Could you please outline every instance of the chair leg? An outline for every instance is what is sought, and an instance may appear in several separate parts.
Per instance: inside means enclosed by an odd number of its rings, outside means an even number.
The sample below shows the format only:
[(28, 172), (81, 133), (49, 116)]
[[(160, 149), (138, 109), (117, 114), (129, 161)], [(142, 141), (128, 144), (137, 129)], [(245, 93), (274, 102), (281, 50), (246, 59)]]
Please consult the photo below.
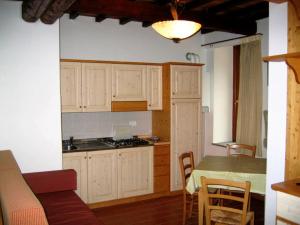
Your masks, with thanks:
[(248, 206), (248, 211), (251, 211), (251, 193), (249, 193), (249, 197)]
[(190, 200), (189, 214), (189, 218), (193, 217), (192, 216), (193, 207), (194, 203), (194, 195), (190, 195), (191, 201)]
[(187, 224), (186, 223), (186, 206), (187, 202), (186, 199), (186, 195), (184, 192), (183, 199), (183, 225)]
[(252, 219), (250, 221), (250, 225), (254, 225), (254, 214), (253, 212)]

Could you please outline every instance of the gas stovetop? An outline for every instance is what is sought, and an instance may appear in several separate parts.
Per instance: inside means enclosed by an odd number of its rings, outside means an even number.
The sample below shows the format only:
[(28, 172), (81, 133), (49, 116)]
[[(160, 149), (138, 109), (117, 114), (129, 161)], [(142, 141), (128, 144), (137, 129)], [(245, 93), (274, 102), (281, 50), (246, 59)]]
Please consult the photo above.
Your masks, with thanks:
[(149, 145), (149, 142), (145, 140), (135, 137), (128, 139), (121, 139), (115, 140), (112, 138), (106, 138), (102, 139), (103, 143), (110, 145), (117, 148), (120, 147), (131, 147), (136, 146)]

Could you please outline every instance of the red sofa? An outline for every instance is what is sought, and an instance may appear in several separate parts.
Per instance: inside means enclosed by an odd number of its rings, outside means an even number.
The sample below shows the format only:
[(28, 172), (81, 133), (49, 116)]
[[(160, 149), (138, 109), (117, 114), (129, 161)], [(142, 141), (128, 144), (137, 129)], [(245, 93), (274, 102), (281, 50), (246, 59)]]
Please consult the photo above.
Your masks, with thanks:
[(0, 224), (9, 225), (95, 225), (103, 225), (103, 223), (99, 220), (82, 200), (78, 197), (74, 191), (77, 187), (76, 180), (76, 172), (73, 170), (65, 170), (31, 173), (21, 174), (20, 170), (10, 150), (8, 150), (6, 151), (0, 151), (0, 198), (3, 221), (0, 217)]
[(76, 172), (73, 170), (61, 170), (57, 171), (41, 172), (34, 173), (30, 173), (22, 174), (25, 180), (33, 192), (41, 203), (43, 207), (49, 224), (52, 225), (98, 225), (102, 224), (96, 217), (93, 213), (81, 199), (77, 195), (74, 191), (77, 188), (76, 183)]

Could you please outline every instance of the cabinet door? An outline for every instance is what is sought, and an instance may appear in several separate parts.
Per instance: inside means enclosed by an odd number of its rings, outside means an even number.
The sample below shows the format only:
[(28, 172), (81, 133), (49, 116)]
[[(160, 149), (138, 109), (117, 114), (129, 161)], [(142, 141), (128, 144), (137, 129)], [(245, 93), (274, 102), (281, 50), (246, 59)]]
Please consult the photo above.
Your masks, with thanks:
[(153, 192), (153, 146), (149, 147), (139, 147), (135, 148), (123, 149), (118, 150), (118, 198), (122, 198), (140, 195), (148, 194)]
[(160, 66), (147, 66), (147, 89), (148, 95), (147, 99), (148, 103), (148, 110), (162, 110), (162, 67)]
[(82, 88), (83, 110), (85, 112), (107, 111), (111, 111), (111, 65), (107, 64), (93, 63), (82, 63)]
[(112, 88), (112, 101), (146, 101), (146, 65), (138, 65), (118, 64), (113, 65)]
[(110, 200), (117, 199), (117, 152), (114, 150), (106, 150), (100, 151), (88, 152), (88, 202), (91, 203)]
[(171, 98), (201, 98), (201, 67), (199, 66), (173, 65), (171, 65)]
[(195, 165), (199, 162), (201, 156), (200, 151), (201, 151), (200, 147), (201, 135), (200, 131), (201, 127), (201, 99), (173, 99), (171, 102), (171, 191), (182, 189), (181, 177), (178, 157), (184, 152), (193, 151), (194, 155)]
[(67, 62), (62, 62), (61, 65), (60, 71), (61, 93), (61, 102), (62, 112), (81, 112), (82, 110), (81, 87), (81, 64), (79, 63)]
[(86, 152), (77, 152), (75, 153), (64, 153), (63, 156), (63, 168), (66, 169), (73, 169), (76, 171), (77, 175), (77, 190), (75, 191), (80, 198), (85, 202), (87, 203), (87, 161)]

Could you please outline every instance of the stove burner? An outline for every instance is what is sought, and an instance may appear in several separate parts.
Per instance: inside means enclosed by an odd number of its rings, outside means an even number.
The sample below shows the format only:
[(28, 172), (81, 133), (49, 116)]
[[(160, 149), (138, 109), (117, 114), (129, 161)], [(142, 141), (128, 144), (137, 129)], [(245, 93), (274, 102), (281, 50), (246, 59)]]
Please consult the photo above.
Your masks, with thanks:
[(123, 139), (115, 140), (111, 139), (113, 138), (104, 138), (106, 139), (102, 141), (105, 143), (111, 145), (114, 147), (118, 148), (119, 147), (131, 147), (135, 146), (148, 145), (149, 143), (148, 141), (138, 138)]

